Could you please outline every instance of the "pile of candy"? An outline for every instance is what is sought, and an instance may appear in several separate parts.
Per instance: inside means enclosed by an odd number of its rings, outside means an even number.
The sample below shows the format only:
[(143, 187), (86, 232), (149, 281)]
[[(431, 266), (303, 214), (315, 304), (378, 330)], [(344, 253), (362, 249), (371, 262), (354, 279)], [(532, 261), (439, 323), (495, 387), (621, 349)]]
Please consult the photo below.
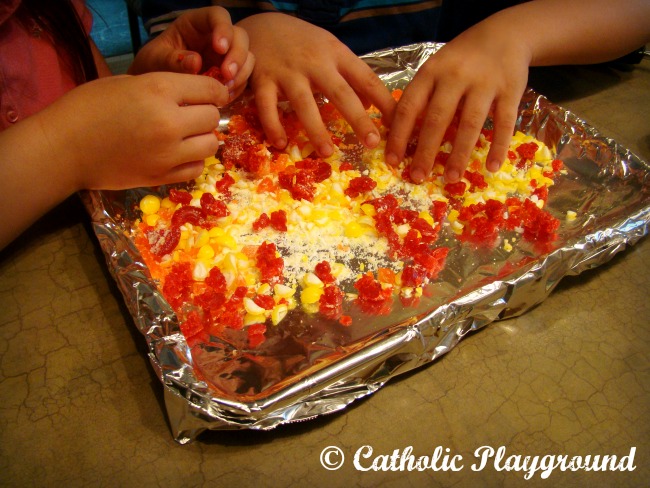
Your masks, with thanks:
[(328, 159), (318, 159), (293, 111), (280, 113), (290, 142), (283, 152), (267, 146), (253, 104), (245, 105), (230, 120), (227, 133), (220, 134), (222, 145), (215, 158), (206, 159), (204, 174), (185, 189), (170, 189), (164, 197), (150, 193), (140, 201), (141, 219), (133, 228), (135, 242), (156, 283), (176, 313), (188, 343), (207, 342), (227, 329), (246, 330), (249, 348), (263, 343), (267, 327), (278, 326), (291, 310), (298, 308), (343, 326), (352, 325), (351, 306), (367, 314), (389, 314), (395, 302), (403, 306), (416, 306), (425, 286), (436, 280), (445, 263), (450, 246), (439, 244), (441, 232), (457, 237), (460, 245), (501, 247), (508, 252), (518, 237), (541, 244), (553, 243), (559, 222), (544, 209), (549, 187), (562, 165), (541, 142), (521, 133), (514, 134), (508, 156), (500, 171), (492, 174), (485, 169), (485, 158), (490, 146), (491, 130), (483, 129), (462, 182), (445, 185), (442, 175), (455, 133), (453, 125), (447, 132), (430, 178), (418, 186), (408, 179), (408, 156), (398, 169), (385, 165), (383, 154), (386, 130), (377, 111), (369, 110), (383, 136), (379, 148), (368, 150), (357, 143), (349, 126), (329, 102), (319, 108), (338, 150)]

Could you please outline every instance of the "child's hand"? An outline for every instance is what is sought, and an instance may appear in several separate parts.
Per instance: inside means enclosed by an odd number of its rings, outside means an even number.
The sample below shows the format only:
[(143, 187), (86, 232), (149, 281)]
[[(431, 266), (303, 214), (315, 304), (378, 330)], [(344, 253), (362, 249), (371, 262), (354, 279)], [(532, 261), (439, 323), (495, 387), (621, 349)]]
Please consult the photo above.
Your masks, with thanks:
[(410, 166), (410, 176), (416, 182), (422, 182), (430, 173), (445, 132), (457, 111), (460, 118), (456, 138), (452, 141), (453, 149), (445, 168), (445, 179), (449, 182), (456, 182), (461, 178), (469, 162), (469, 158), (488, 114), (492, 114), (494, 127), (493, 140), (487, 159), (487, 170), (497, 171), (505, 159), (516, 121), (519, 103), (527, 83), (530, 55), (525, 45), (510, 37), (507, 32), (495, 32), (480, 25), (465, 32), (444, 46), (423, 65), (405, 90), (394, 113), (386, 149), (386, 162), (394, 165), (403, 159), (408, 141), (419, 117), (422, 116), (419, 142)]
[(287, 137), (278, 117), (277, 104), (279, 99), (288, 100), (303, 124), (311, 142), (321, 157), (327, 157), (333, 153), (332, 142), (321, 118), (313, 93), (321, 93), (333, 103), (352, 127), (361, 142), (370, 147), (376, 146), (380, 140), (378, 129), (366, 113), (364, 103), (372, 103), (384, 114), (391, 113), (395, 107), (395, 102), (389, 92), (372, 70), (341, 42), (325, 30), (291, 16), (277, 13), (265, 13), (246, 18), (237, 24), (247, 30), (250, 39), (251, 51), (255, 54), (256, 62), (251, 80), (262, 125), (270, 143), (280, 149), (287, 145)]
[(231, 24), (229, 12), (220, 7), (208, 7), (199, 9), (190, 10), (179, 17), (161, 34), (143, 46), (136, 56), (129, 70), (130, 75), (153, 71), (168, 71), (195, 74), (205, 71), (214, 66), (218, 67), (231, 94), (231, 98), (238, 96), (245, 88), (254, 64), (254, 58), (248, 49), (248, 36), (244, 30)]
[(215, 154), (218, 148), (218, 140), (214, 130), (218, 126), (220, 117), (218, 106), (226, 104), (229, 98), (227, 89), (211, 77), (172, 73), (151, 73), (137, 76), (119, 76), (100, 79), (76, 88), (39, 114), (46, 139), (52, 146), (52, 159), (62, 170), (66, 170), (74, 183), (74, 189), (117, 189), (142, 186), (149, 186), (189, 180), (201, 174), (204, 158)]

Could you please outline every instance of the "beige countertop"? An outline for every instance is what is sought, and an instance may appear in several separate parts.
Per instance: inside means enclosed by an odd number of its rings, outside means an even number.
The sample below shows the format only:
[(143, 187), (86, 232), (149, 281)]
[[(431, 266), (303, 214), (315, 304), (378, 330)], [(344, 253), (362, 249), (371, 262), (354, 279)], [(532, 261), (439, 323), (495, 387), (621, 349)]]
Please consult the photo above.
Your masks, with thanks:
[[(384, 388), (336, 414), (263, 432), (251, 431), (207, 432), (194, 443), (182, 446), (173, 441), (166, 419), (161, 386), (147, 360), (144, 339), (138, 332), (110, 275), (81, 205), (75, 197), (63, 204), (0, 255), (0, 486), (22, 487), (131, 486), (191, 487), (196, 486), (360, 487), (397, 486), (642, 486), (650, 479), (650, 248), (647, 237), (598, 268), (563, 280), (547, 300), (519, 318), (496, 322), (467, 338), (440, 360), (388, 383)], [(650, 60), (628, 71), (601, 67), (549, 69), (533, 73), (531, 84), (554, 102), (570, 110), (647, 161), (650, 157)], [(538, 472), (527, 482), (523, 470), (509, 471), (491, 461), (481, 470), (475, 451), (483, 446), (504, 447), (506, 456), (615, 455), (620, 459), (634, 451), (634, 470), (597, 472), (554, 470), (546, 480)], [(359, 460), (367, 468), (380, 453), (388, 457), (411, 446), (415, 456), (432, 456), (437, 448), (455, 459), (459, 470), (365, 471), (354, 469), (353, 458), (366, 453), (370, 445), (374, 455)], [(329, 446), (339, 447), (346, 461), (339, 470), (325, 470), (320, 455)], [(325, 456), (331, 463), (338, 460), (336, 453)]]

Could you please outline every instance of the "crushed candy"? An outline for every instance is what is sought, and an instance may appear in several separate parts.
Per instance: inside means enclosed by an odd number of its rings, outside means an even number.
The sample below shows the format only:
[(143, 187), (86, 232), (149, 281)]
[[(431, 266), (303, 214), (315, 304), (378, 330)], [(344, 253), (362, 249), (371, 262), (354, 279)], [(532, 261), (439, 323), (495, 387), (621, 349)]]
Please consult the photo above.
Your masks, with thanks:
[[(277, 150), (265, 141), (254, 104), (249, 103), (231, 117), (227, 131), (218, 135), (222, 143), (218, 153), (205, 161), (204, 173), (186, 189), (170, 188), (165, 197), (149, 194), (140, 200), (141, 219), (133, 228), (135, 242), (156, 283), (179, 318), (180, 328), (190, 345), (210, 340), (225, 329), (245, 330), (247, 347), (255, 349), (264, 343), (270, 327), (278, 327), (292, 310), (299, 309), (332, 321), (333, 326), (350, 327), (358, 314), (388, 315), (394, 306), (411, 307), (418, 305), (424, 287), (438, 280), (451, 247), (440, 236), (444, 228), (463, 245), (501, 247), (510, 253), (518, 236), (542, 246), (553, 244), (560, 222), (544, 209), (554, 177), (564, 168), (543, 143), (518, 131), (513, 137), (507, 159), (500, 170), (492, 174), (484, 166), (492, 135), (490, 130), (483, 130), (461, 181), (447, 185), (441, 175), (457, 129), (453, 123), (447, 132), (430, 177), (418, 186), (408, 178), (408, 157), (398, 168), (387, 167), (384, 158), (386, 131), (375, 108), (369, 109), (383, 134), (378, 148), (367, 149), (355, 142), (349, 125), (329, 102), (319, 107), (337, 148), (327, 160), (317, 157), (294, 111), (279, 112), (289, 140), (286, 150)], [(566, 213), (568, 221), (575, 218), (575, 213)], [(218, 69), (205, 74), (218, 77)]]

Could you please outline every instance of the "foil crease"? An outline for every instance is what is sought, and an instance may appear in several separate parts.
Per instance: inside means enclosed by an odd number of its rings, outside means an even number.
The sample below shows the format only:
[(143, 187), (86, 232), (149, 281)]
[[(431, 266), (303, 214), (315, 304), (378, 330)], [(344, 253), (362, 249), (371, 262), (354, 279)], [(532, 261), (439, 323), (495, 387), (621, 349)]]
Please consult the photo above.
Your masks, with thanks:
[[(289, 422), (303, 421), (343, 409), (355, 400), (375, 392), (391, 378), (433, 361), (455, 347), (465, 336), (497, 320), (518, 316), (544, 300), (564, 276), (575, 275), (603, 264), (647, 234), (650, 211), (648, 164), (576, 116), (529, 89), (522, 98), (516, 129), (532, 135), (550, 147), (569, 170), (551, 189), (547, 208), (563, 222), (554, 249), (542, 254), (518, 245), (511, 253), (498, 248), (484, 256), (458, 245), (452, 250), (440, 280), (432, 285), (431, 298), (415, 309), (396, 309), (387, 317), (372, 318), (344, 333), (333, 332), (327, 325), (298, 314), (275, 340), (275, 347), (255, 353), (237, 350), (224, 342), (224, 351), (197, 351), (191, 352), (180, 331), (175, 314), (156, 287), (128, 233), (140, 198), (153, 189), (138, 189), (116, 192), (100, 191), (84, 192), (82, 196), (110, 271), (116, 281), (136, 325), (146, 340), (149, 359), (163, 386), (167, 414), (175, 441), (183, 444), (194, 440), (205, 430), (270, 429)], [(390, 88), (404, 87), (425, 60), (439, 49), (441, 44), (425, 43), (377, 52), (363, 57)], [(197, 360), (207, 360), (206, 364), (233, 381), (221, 384), (216, 389), (197, 374)], [(568, 209), (577, 212), (577, 219), (569, 223), (563, 218)]]

